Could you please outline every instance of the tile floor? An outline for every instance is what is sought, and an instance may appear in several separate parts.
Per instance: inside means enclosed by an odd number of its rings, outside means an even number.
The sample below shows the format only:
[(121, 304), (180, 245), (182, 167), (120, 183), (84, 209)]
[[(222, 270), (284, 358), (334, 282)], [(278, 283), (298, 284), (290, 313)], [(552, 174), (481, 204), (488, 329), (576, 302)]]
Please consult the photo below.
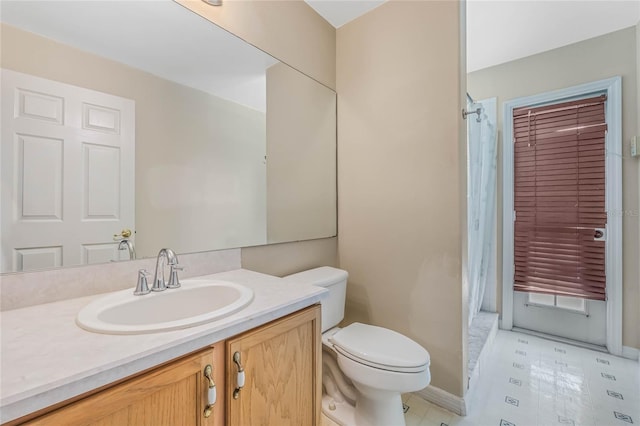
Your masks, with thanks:
[[(548, 426), (559, 425), (582, 426), (626, 426), (640, 423), (640, 368), (637, 362), (598, 352), (519, 333), (498, 331), (486, 368), (482, 372), (470, 399), (467, 417), (460, 417), (425, 401), (416, 395), (404, 394), (403, 399), (409, 407), (405, 415), (407, 426)], [(335, 426), (331, 423), (322, 421), (324, 425)]]

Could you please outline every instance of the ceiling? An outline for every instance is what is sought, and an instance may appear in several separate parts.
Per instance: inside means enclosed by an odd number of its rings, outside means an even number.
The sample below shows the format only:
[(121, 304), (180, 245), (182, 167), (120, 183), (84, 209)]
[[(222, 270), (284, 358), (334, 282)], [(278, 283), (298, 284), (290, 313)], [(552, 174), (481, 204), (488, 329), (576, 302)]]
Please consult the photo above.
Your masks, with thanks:
[(386, 0), (303, 0), (308, 4), (326, 20), (336, 28), (338, 28), (386, 2)]
[(116, 61), (161, 77), (241, 104), (260, 111), (266, 111), (266, 83), (265, 70), (277, 60), (174, 2), (170, 0), (134, 1), (50, 1), (16, 1), (0, 0), (0, 20), (5, 23)]
[(498, 1), (470, 0), (467, 3), (467, 71), (470, 72), (574, 43), (635, 25), (640, 21), (640, 0), (568, 1), (539, 1), (520, 0)]
[[(162, 77), (262, 110), (266, 107), (264, 96), (255, 97), (254, 93), (264, 93), (264, 69), (277, 61), (170, 1), (95, 1), (87, 2), (65, 1), (4, 1), (0, 2), (2, 21), (125, 63)], [(640, 20), (640, 0), (565, 1), (561, 0), (467, 0), (467, 71), (473, 71), (552, 49), (634, 25)], [(383, 4), (387, 0), (304, 0), (335, 27), (339, 27)], [(196, 46), (207, 46), (205, 50), (198, 50)]]
[[(469, 72), (528, 56), (598, 36), (634, 25), (640, 21), (640, 0), (500, 0), (467, 0), (467, 68)], [(362, 15), (385, 2), (385, 0), (304, 0), (330, 23), (337, 28)]]

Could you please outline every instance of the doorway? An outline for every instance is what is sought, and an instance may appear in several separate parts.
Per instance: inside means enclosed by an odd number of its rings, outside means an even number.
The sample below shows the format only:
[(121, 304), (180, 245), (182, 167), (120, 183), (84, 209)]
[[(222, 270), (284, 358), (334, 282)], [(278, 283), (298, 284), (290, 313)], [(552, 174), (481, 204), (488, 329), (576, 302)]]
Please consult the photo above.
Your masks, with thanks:
[[(606, 347), (609, 352), (619, 355), (622, 351), (621, 338), (621, 270), (621, 217), (607, 213), (621, 210), (621, 120), (620, 77), (605, 80), (505, 102), (503, 125), (504, 130), (503, 147), (503, 265), (503, 309), (502, 328), (509, 329), (516, 327)], [(606, 97), (603, 107), (607, 128), (605, 132), (602, 163), (604, 167), (603, 224), (592, 229), (581, 225), (574, 225), (569, 233), (575, 234), (575, 241), (602, 240), (602, 277), (594, 279), (602, 281), (601, 288), (592, 283), (585, 285), (585, 274), (575, 271), (570, 279), (559, 280), (563, 270), (559, 265), (565, 260), (566, 251), (557, 249), (540, 249), (541, 245), (549, 243), (550, 239), (556, 239), (561, 229), (547, 228), (546, 234), (538, 231), (534, 232), (518, 227), (518, 204), (522, 208), (522, 194), (518, 197), (517, 152), (515, 142), (519, 132), (514, 126), (514, 115), (524, 107), (543, 107), (562, 102), (580, 103), (582, 99), (601, 95)], [(539, 260), (545, 256), (554, 266), (541, 275)], [(526, 202), (532, 205), (533, 192), (527, 192)], [(530, 269), (534, 278), (528, 282), (524, 277)], [(531, 211), (520, 212), (521, 221)], [(557, 289), (550, 284), (563, 281)], [(554, 224), (561, 220), (556, 213)], [(580, 265), (575, 270), (583, 271)]]

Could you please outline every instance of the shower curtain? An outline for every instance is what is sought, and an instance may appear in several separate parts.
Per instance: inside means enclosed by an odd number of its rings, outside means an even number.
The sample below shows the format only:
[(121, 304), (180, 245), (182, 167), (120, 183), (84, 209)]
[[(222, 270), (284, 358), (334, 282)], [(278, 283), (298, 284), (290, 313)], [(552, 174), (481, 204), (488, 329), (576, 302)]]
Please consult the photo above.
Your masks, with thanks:
[(468, 111), (475, 111), (478, 107), (482, 108), (480, 114), (472, 114), (467, 117), (467, 125), (468, 185), (467, 189), (468, 227), (468, 269), (469, 291), (469, 325), (481, 308), (486, 287), (490, 264), (494, 261), (495, 253), (496, 169), (497, 165), (496, 104), (494, 100), (479, 102), (467, 104)]

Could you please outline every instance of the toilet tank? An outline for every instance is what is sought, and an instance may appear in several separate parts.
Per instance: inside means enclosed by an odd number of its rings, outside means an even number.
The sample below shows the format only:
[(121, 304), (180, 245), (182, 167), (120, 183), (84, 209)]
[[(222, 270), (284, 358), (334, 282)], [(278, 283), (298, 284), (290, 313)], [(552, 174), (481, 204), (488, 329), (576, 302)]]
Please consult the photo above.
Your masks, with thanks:
[(347, 277), (348, 279), (348, 272), (343, 270), (331, 267), (325, 266), (304, 271), (284, 277), (284, 279), (303, 283), (307, 283), (318, 286), (327, 288), (330, 294), (321, 301), (322, 325), (322, 332), (338, 325), (344, 317)]

